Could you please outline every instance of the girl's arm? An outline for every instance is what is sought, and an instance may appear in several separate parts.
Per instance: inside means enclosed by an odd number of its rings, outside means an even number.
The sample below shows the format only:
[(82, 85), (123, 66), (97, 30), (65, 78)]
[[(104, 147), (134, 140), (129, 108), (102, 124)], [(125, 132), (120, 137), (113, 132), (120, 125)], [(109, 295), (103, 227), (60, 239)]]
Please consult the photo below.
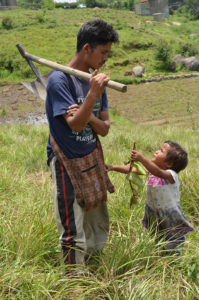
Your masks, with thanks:
[(131, 157), (132, 160), (140, 161), (149, 172), (155, 176), (168, 180), (171, 184), (175, 183), (173, 177), (169, 171), (167, 170), (162, 169), (154, 163), (146, 158), (145, 156), (135, 150), (132, 150)]
[(133, 168), (131, 169), (129, 165), (106, 165), (107, 172), (108, 171), (114, 171), (122, 173), (127, 174), (131, 172), (133, 172), (139, 174), (136, 169), (137, 168)]

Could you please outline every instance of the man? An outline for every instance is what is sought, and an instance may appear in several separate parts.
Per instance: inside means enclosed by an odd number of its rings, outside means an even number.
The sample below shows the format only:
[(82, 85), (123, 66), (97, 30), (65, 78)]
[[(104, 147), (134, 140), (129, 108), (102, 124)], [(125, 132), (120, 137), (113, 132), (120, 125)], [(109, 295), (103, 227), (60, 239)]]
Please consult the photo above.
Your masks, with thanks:
[[(81, 159), (84, 163), (86, 158), (94, 153), (97, 147), (98, 143), (97, 135), (103, 136), (107, 135), (110, 127), (110, 123), (108, 113), (108, 106), (105, 86), (110, 79), (104, 74), (98, 74), (98, 69), (105, 64), (113, 42), (118, 42), (118, 35), (113, 29), (111, 25), (101, 20), (94, 20), (84, 24), (80, 30), (77, 37), (77, 51), (68, 66), (88, 73), (90, 69), (94, 70), (92, 74), (89, 82), (73, 76), (70, 76), (59, 71), (54, 71), (48, 80), (46, 104), (46, 111), (49, 123), (50, 133), (50, 138), (47, 147), (48, 160), (52, 173), (55, 215), (64, 257), (64, 261), (66, 265), (83, 264), (86, 255), (92, 254), (102, 250), (106, 241), (109, 228), (109, 224), (107, 206), (103, 199), (97, 204), (91, 205), (86, 202), (85, 207), (78, 190), (79, 177), (73, 179), (79, 168), (71, 167), (73, 161)], [(100, 191), (101, 185), (94, 186)], [(80, 193), (84, 193), (84, 186)], [(92, 166), (89, 170), (95, 167)]]

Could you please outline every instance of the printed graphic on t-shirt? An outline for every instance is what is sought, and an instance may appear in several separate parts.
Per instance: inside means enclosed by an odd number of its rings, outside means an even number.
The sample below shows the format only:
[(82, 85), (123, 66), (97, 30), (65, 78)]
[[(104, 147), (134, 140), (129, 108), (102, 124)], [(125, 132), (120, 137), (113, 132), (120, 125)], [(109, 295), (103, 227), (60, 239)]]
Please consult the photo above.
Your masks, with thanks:
[[(94, 134), (92, 129), (88, 123), (83, 129), (81, 132), (78, 132), (72, 131), (72, 136), (69, 137), (72, 138), (76, 140), (76, 141), (81, 143), (82, 142), (89, 144), (95, 143), (96, 141), (96, 137)], [(97, 118), (99, 114), (100, 103), (100, 99), (99, 97), (96, 101), (95, 105), (93, 109), (93, 113)], [(77, 104), (81, 106), (84, 100), (84, 97), (80, 96), (78, 97), (77, 98)]]

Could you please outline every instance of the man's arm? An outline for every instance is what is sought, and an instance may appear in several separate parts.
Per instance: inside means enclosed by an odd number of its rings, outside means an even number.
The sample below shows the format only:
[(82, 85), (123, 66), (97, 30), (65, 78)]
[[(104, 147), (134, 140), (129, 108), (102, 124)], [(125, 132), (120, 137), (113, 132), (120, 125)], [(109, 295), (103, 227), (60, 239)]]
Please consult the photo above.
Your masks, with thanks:
[(89, 122), (90, 125), (95, 132), (95, 133), (100, 135), (102, 136), (106, 136), (108, 134), (110, 126), (109, 116), (108, 111), (101, 111), (98, 119), (92, 112), (91, 114)]
[[(101, 95), (103, 91), (105, 86), (109, 80), (109, 76), (108, 78), (104, 73), (97, 74), (98, 70), (95, 70), (92, 74), (90, 80), (90, 89), (82, 105), (77, 110), (74, 114), (67, 113), (63, 115), (68, 124), (71, 128), (73, 130), (78, 132), (82, 131), (82, 130), (90, 120), (91, 118), (91, 126), (93, 126), (98, 127), (96, 123), (96, 121), (91, 114), (97, 98)], [(102, 123), (99, 123), (104, 126), (103, 127), (103, 128), (107, 126)], [(101, 122), (104, 122), (109, 120), (101, 120)], [(104, 135), (105, 130), (102, 130)], [(100, 128), (102, 127), (98, 124)], [(106, 118), (104, 117), (102, 116), (102, 118)]]

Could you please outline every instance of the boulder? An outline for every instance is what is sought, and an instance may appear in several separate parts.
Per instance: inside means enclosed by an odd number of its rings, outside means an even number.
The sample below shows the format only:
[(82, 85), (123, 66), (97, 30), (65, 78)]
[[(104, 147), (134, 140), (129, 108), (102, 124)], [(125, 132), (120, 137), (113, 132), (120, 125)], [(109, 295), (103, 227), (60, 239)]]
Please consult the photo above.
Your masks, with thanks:
[(172, 62), (174, 62), (176, 65), (183, 64), (185, 57), (183, 54), (177, 54), (177, 55), (173, 57)]
[(194, 71), (199, 71), (199, 61), (196, 57), (192, 56), (192, 57), (185, 58), (183, 63), (185, 67), (189, 70)]
[(132, 69), (132, 70), (136, 78), (137, 77), (142, 77), (142, 76), (144, 72), (144, 67), (140, 66), (137, 66)]

